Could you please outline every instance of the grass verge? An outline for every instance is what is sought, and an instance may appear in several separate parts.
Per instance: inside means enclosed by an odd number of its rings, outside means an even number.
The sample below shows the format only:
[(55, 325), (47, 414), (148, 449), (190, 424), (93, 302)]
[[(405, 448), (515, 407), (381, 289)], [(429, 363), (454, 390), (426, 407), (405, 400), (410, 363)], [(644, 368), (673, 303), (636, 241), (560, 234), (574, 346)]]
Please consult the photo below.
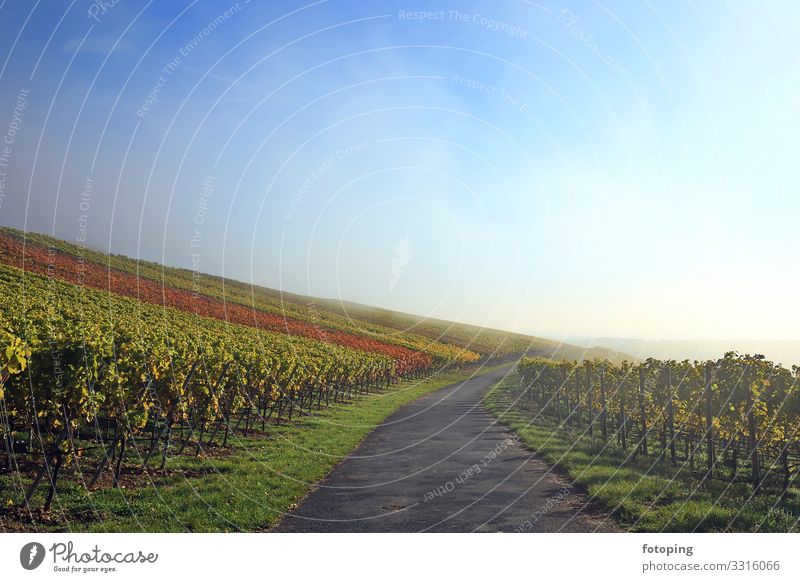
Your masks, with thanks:
[[(313, 413), (289, 424), (269, 426), (267, 436), (235, 438), (222, 456), (201, 458), (187, 455), (168, 459), (165, 475), (149, 473), (136, 487), (107, 488), (90, 492), (80, 484), (80, 478), (69, 479), (59, 483), (53, 516), (47, 520), (22, 523), (0, 516), (0, 531), (181, 532), (217, 532), (262, 530), (273, 526), (284, 513), (291, 509), (380, 423), (403, 405), (419, 397), (474, 375), (484, 374), (508, 364), (501, 364), (478, 371), (446, 372), (425, 380), (403, 382), (380, 393), (363, 396), (348, 404), (337, 404)], [(5, 502), (14, 485), (0, 478), (0, 494)]]
[(786, 532), (798, 529), (800, 514), (800, 491), (791, 488), (785, 499), (769, 494), (753, 495), (749, 485), (724, 481), (699, 482), (686, 467), (676, 469), (656, 456), (632, 456), (632, 445), (624, 452), (613, 440), (609, 446), (597, 437), (591, 438), (574, 429), (560, 426), (551, 420), (537, 415), (520, 404), (520, 381), (518, 375), (511, 374), (491, 390), (486, 399), (486, 406), (500, 421), (514, 430), (528, 447), (557, 468), (569, 474), (577, 485), (585, 488), (590, 502), (598, 503), (624, 527), (632, 531), (661, 532), (759, 531)]

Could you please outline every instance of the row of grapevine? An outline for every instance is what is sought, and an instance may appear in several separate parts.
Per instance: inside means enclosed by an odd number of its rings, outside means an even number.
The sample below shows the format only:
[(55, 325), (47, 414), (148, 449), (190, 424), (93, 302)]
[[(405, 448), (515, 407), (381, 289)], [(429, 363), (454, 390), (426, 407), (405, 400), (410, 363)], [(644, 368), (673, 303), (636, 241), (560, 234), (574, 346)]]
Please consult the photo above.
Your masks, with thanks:
[(409, 367), (388, 356), (306, 338), (273, 333), (131, 299), (0, 265), (0, 422), (5, 471), (22, 483), (31, 459), (38, 462), (19, 504), (29, 505), (39, 486), (48, 486), (44, 508), (50, 507), (61, 470), (72, 463), (92, 463), (90, 486), (109, 471), (117, 485), (124, 460), (134, 458), (144, 467), (158, 459), (163, 467), (170, 452), (199, 451), (219, 440), (226, 443), (230, 431), (263, 429), (267, 422), (279, 422), (332, 402), (351, 400), (355, 394), (377, 389), (402, 377), (419, 377), (432, 371), (431, 365)]
[(701, 481), (716, 479), (751, 482), (755, 493), (769, 487), (786, 493), (794, 481), (800, 461), (800, 367), (786, 368), (768, 361), (762, 356), (745, 356), (730, 352), (719, 360), (702, 362), (649, 360), (636, 365), (625, 362), (616, 366), (605, 360), (576, 362), (556, 361), (540, 358), (525, 358), (517, 365), (521, 380), (517, 403), (539, 414), (556, 419), (560, 427), (574, 429), (589, 437), (602, 439), (609, 446), (617, 446), (633, 455), (657, 454), (660, 460), (693, 474)]
[(6, 263), (80, 284), (106, 289), (144, 300), (250, 325), (256, 323), (263, 328), (384, 353), (410, 366), (456, 360), (475, 361), (480, 357), (473, 351), (412, 333), (407, 330), (399, 332), (361, 320), (357, 322), (331, 313), (322, 306), (312, 304), (298, 305), (281, 296), (268, 298), (260, 289), (239, 282), (193, 273), (189, 271), (134, 261), (126, 257), (114, 255), (108, 256), (49, 237), (31, 233), (26, 234), (10, 229), (0, 229), (0, 254)]

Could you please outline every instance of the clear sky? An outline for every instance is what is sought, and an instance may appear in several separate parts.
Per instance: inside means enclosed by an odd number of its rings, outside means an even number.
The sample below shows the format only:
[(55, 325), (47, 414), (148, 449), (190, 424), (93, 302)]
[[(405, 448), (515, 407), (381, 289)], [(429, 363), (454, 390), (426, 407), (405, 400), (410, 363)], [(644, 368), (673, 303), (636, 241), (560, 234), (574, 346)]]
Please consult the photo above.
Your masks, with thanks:
[(341, 298), (439, 317), (557, 337), (613, 336), (656, 338), (798, 339), (798, 298), (800, 78), (798, 74), (800, 3), (792, 1), (557, 2), (253, 1), (88, 2), (6, 0), (0, 3), (0, 132), (6, 140), (0, 164), (0, 223), (86, 243), (94, 247), (311, 295)]

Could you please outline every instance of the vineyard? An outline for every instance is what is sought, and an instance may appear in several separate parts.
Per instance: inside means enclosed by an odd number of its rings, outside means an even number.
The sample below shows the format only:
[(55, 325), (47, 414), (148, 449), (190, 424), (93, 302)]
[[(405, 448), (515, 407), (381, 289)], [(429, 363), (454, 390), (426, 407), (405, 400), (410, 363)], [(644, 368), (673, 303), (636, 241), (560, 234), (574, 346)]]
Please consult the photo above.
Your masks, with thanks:
[[(586, 475), (594, 471), (606, 475), (602, 481), (591, 481), (601, 497), (621, 484), (611, 484), (618, 479), (626, 481), (631, 490), (649, 488), (645, 513), (668, 501), (678, 507), (698, 491), (708, 491), (711, 498), (733, 498), (741, 508), (762, 496), (773, 500), (764, 512), (789, 511), (796, 505), (796, 480), (800, 457), (800, 367), (789, 369), (766, 360), (763, 356), (745, 356), (730, 352), (718, 360), (702, 362), (648, 360), (640, 364), (623, 363), (617, 366), (603, 360), (572, 362), (525, 357), (518, 365), (520, 382), (506, 389), (504, 405), (529, 425), (547, 425), (550, 437), (542, 436), (540, 444), (562, 438), (569, 446), (560, 453), (563, 457), (584, 455), (575, 465)], [(662, 477), (663, 488), (643, 484), (651, 475)], [(612, 510), (620, 510), (629, 500), (622, 496)], [(601, 456), (612, 466), (602, 468)], [(599, 467), (592, 468), (591, 454)], [(785, 516), (790, 523), (798, 518)]]
[(332, 405), (352, 403), (404, 380), (418, 380), (492, 356), (467, 348), (412, 333), (405, 333), (290, 302), (288, 309), (265, 292), (246, 294), (245, 286), (176, 269), (159, 268), (117, 256), (109, 257), (42, 236), (28, 242), (7, 228), (0, 233), (0, 449), (4, 454), (0, 471), (0, 488), (6, 516), (49, 512), (66, 473), (86, 491), (120, 487), (122, 473), (162, 471), (172, 457), (202, 457), (227, 448), (232, 436), (266, 435), (270, 428), (294, 422)]
[(800, 390), (798, 386), (800, 368), (787, 369), (768, 361), (762, 356), (741, 356), (732, 352), (717, 361), (702, 362), (648, 361), (640, 365), (613, 366), (603, 360), (579, 364), (525, 358), (518, 366), (529, 397), (537, 403), (543, 414), (554, 417), (564, 424), (584, 429), (587, 435), (615, 443), (624, 450), (645, 455), (654, 452), (673, 466), (685, 463), (701, 479), (745, 480), (757, 492), (765, 488), (777, 489), (785, 494), (794, 481), (800, 457)]
[(326, 326), (317, 321), (309, 322), (263, 310), (259, 304), (248, 306), (242, 302), (231, 302), (228, 297), (220, 297), (173, 285), (171, 281), (159, 282), (149, 278), (136, 276), (123, 270), (106, 267), (97, 262), (50, 247), (24, 243), (20, 240), (0, 234), (0, 253), (5, 263), (27, 271), (61, 279), (78, 285), (107, 290), (142, 301), (173, 308), (204, 316), (272, 331), (316, 339), (366, 351), (384, 354), (395, 359), (400, 373), (444, 361), (470, 361), (479, 358), (474, 352), (433, 341), (418, 342), (393, 338), (389, 341), (361, 335), (354, 330)]
[[(44, 506), (48, 510), (61, 468), (88, 452), (101, 453), (88, 486), (93, 486), (107, 468), (117, 482), (127, 447), (135, 444), (144, 468), (157, 457), (162, 468), (172, 447), (180, 455), (192, 441), (198, 452), (219, 438), (225, 445), (230, 430), (248, 430), (271, 419), (279, 423), (312, 406), (351, 398), (354, 391), (373, 390), (397, 378), (396, 362), (387, 357), (297, 337), (281, 336), (157, 307), (31, 275), (21, 284), (21, 274), (8, 267), (0, 267), (0, 293), (15, 302), (3, 302), (1, 314), (3, 330), (2, 411), (7, 470), (19, 474), (19, 454), (40, 453), (43, 461), (23, 499), (28, 503), (42, 482), (50, 486)], [(24, 331), (24, 340), (12, 333), (11, 329)], [(414, 369), (415, 375), (427, 372), (423, 369)], [(177, 431), (182, 437), (173, 443)]]

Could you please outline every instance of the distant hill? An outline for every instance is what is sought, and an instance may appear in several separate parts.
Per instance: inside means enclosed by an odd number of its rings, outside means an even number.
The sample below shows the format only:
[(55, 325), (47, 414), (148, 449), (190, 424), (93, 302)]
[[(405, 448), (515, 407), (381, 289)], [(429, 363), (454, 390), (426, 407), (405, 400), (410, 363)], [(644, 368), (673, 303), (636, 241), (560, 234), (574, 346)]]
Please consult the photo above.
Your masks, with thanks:
[(702, 360), (719, 358), (729, 351), (736, 351), (743, 354), (761, 354), (771, 361), (788, 366), (800, 364), (800, 340), (653, 340), (630, 338), (614, 338), (602, 337), (591, 339), (569, 339), (571, 344), (587, 347), (602, 346), (631, 354), (641, 359), (652, 357), (660, 359), (691, 360)]
[(444, 342), (467, 347), (481, 353), (489, 353), (498, 346), (503, 346), (501, 350), (516, 353), (525, 352), (529, 355), (571, 360), (592, 359), (608, 359), (617, 363), (625, 360), (637, 362), (637, 358), (629, 354), (597, 344), (589, 348), (544, 338), (417, 315), (346, 301), (331, 299), (317, 299), (317, 307), (355, 320), (366, 321), (403, 332), (407, 331)]

